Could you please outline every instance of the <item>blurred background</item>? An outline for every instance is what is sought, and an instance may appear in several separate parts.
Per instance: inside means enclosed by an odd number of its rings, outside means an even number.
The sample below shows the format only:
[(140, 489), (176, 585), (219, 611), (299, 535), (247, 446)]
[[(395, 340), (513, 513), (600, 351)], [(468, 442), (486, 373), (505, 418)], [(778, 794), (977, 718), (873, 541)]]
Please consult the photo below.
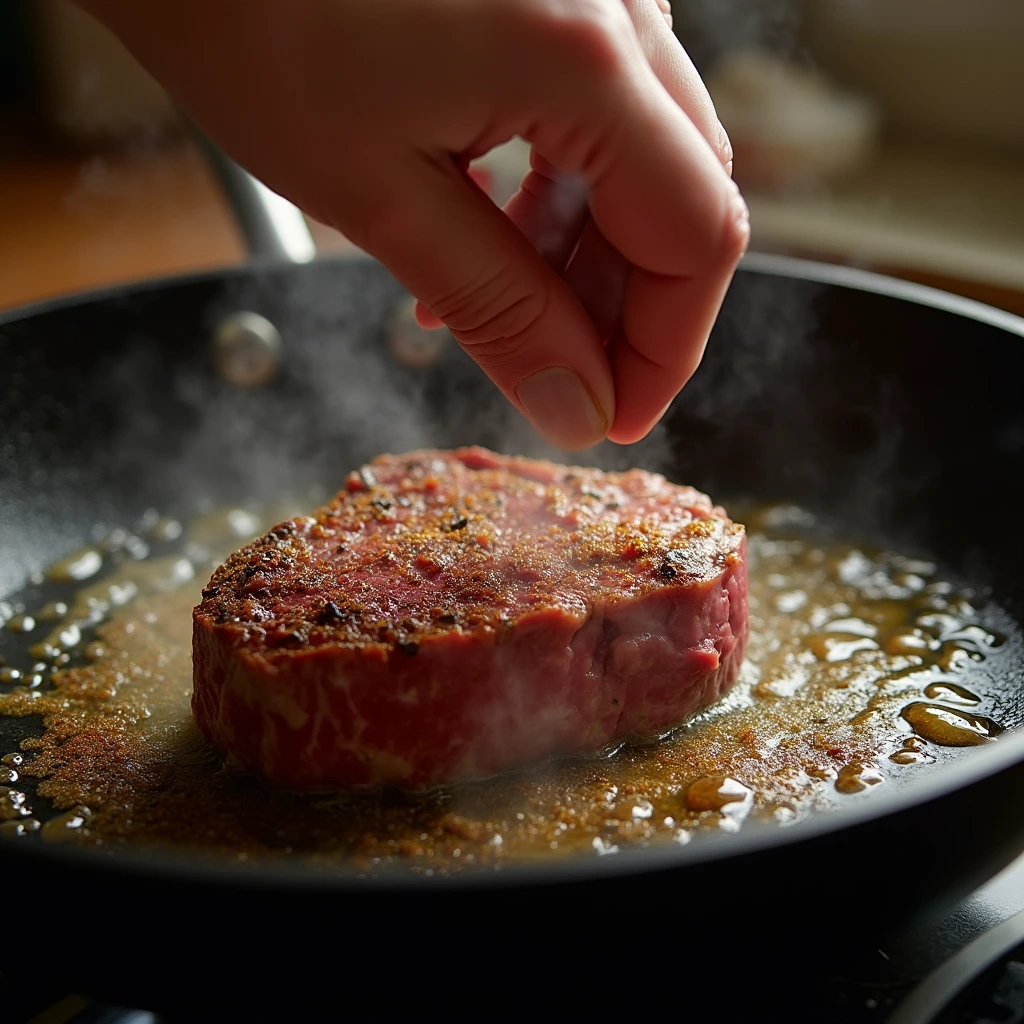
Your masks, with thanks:
[[(1019, 56), (1024, 30), (1023, 0), (871, 0), (674, 0), (675, 28), (706, 79), (736, 151), (736, 173), (751, 206), (754, 249), (797, 254), (867, 267), (948, 289), (1024, 314), (1024, 65)], [(63, 0), (0, 0), (0, 308), (90, 287), (234, 263), (244, 258), (243, 246), (212, 177), (164, 94), (108, 33)], [(511, 193), (525, 165), (526, 147), (513, 142), (480, 163), (477, 175), (499, 202)], [(312, 224), (321, 251), (345, 251), (348, 243), (334, 232)]]

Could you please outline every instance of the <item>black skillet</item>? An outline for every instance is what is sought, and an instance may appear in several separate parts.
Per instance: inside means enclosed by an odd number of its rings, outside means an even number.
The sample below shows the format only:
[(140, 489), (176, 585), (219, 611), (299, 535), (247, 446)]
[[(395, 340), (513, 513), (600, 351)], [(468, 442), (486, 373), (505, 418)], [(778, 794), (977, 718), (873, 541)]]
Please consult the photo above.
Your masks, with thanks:
[[(50, 965), (72, 984), (144, 1005), (188, 1006), (215, 991), (232, 1007), (370, 997), (439, 1007), (480, 985), (523, 1008), (553, 982), (569, 998), (708, 989), (724, 994), (773, 968), (785, 980), (873, 929), (916, 919), (970, 891), (1024, 849), (1024, 665), (1013, 662), (1003, 690), (1016, 694), (991, 711), (1008, 731), (985, 749), (790, 828), (746, 826), (738, 835), (700, 837), (688, 846), (449, 878), (370, 879), (282, 865), (214, 864), (138, 850), (108, 852), (0, 838), (4, 909), (12, 943), (36, 966)], [(301, 267), (277, 259), (219, 273), (194, 275), (44, 303), (0, 316), (0, 599), (21, 590), (30, 606), (45, 596), (29, 577), (89, 538), (94, 523), (130, 523), (148, 506), (186, 515), (200, 498), (226, 502), (340, 480), (347, 470), (378, 451), (477, 443), (529, 452), (544, 451), (498, 394), (454, 344), (426, 354), (394, 339), (408, 312), (405, 294), (383, 268), (366, 259), (320, 260)], [(986, 587), (1015, 618), (1024, 620), (1024, 548), (1015, 498), (1024, 466), (1024, 321), (959, 298), (862, 272), (775, 257), (749, 256), (737, 275), (703, 364), (655, 439), (631, 449), (599, 449), (593, 461), (651, 466), (720, 496), (791, 500), (841, 524), (845, 534), (887, 537)], [(283, 357), (276, 376), (262, 387), (236, 388), (220, 373), (211, 340), (239, 310), (260, 314), (281, 331)], [(11, 750), (26, 724), (0, 721), (0, 744)], [(265, 356), (266, 324), (255, 323), (256, 364)], [(15, 637), (0, 631), (0, 653), (10, 653)], [(54, 946), (54, 919), (69, 923)]]

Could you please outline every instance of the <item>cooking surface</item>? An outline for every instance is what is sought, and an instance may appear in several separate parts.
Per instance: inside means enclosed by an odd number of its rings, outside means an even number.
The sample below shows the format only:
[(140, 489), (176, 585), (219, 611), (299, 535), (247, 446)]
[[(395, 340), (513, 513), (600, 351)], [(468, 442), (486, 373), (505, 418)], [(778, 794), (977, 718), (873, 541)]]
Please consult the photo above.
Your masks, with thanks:
[[(728, 994), (728, 1005), (735, 1018), (746, 1012), (751, 1020), (770, 1012), (787, 1021), (827, 1021), (831, 1024), (883, 1024), (899, 1011), (899, 1024), (980, 1024), (987, 1021), (1009, 1024), (1020, 1020), (1024, 1007), (1020, 982), (1024, 969), (1024, 945), (1017, 940), (1024, 932), (1024, 856), (950, 912), (913, 930), (860, 943), (833, 959), (818, 981), (802, 976), (798, 985), (780, 985), (777, 974), (754, 985), (749, 966), (745, 967), (747, 983)], [(116, 989), (107, 1003), (67, 991), (58, 975), (28, 976), (6, 965), (0, 971), (0, 981), (5, 991), (5, 1019), (12, 1024), (242, 1024), (246, 1021), (312, 1022), (325, 1019), (322, 1013), (295, 1008), (249, 1016), (227, 1005), (207, 1006), (200, 995), (187, 1012), (166, 1014), (117, 1006)], [(724, 994), (696, 987), (686, 994), (690, 1012), (705, 1006), (708, 1012), (722, 1014)], [(606, 1010), (622, 992), (602, 992), (601, 1001)], [(337, 1013), (353, 1004), (342, 994), (331, 1008)], [(996, 930), (1002, 922), (1005, 935)]]
[[(846, 288), (828, 287), (748, 270), (739, 273), (717, 339), (671, 426), (689, 441), (672, 449), (672, 477), (692, 481), (723, 497), (747, 485), (756, 496), (780, 492), (827, 509), (853, 533), (888, 526), (905, 541), (900, 550), (938, 550), (972, 579), (983, 578), (1010, 601), (1019, 600), (1019, 558), (1004, 533), (985, 526), (1005, 519), (1006, 462), (1019, 459), (1018, 341), (972, 320)], [(213, 306), (215, 316), (253, 298), (246, 281), (196, 282), (130, 300), (49, 312), (37, 321), (4, 324), (8, 358), (27, 386), (1, 420), (13, 445), (6, 496), (5, 536), (17, 520), (25, 527), (9, 537), (10, 585), (87, 538), (89, 522), (121, 523), (113, 509), (141, 511), (142, 493), (157, 502), (187, 501), (200, 486), (228, 501), (238, 482), (263, 479), (231, 461), (237, 431), (195, 431), (196, 396), (213, 395), (217, 426), (242, 425), (266, 466), (266, 446), (279, 444), (283, 399), (317, 410), (308, 378), (352, 381), (359, 363), (379, 371), (379, 327), (397, 296), (370, 266), (318, 265), (260, 278), (261, 311), (280, 324), (295, 324), (294, 310), (307, 310), (314, 291), (327, 307), (315, 323), (291, 328), (292, 359), (283, 386), (243, 401), (209, 384), (201, 312)], [(728, 870), (734, 858), (702, 862), (702, 842), (680, 852), (671, 891), (697, 903), (701, 923), (714, 928), (721, 899), (772, 899), (766, 920), (811, 922), (814, 940), (778, 950), (788, 963), (815, 945), (829, 953), (829, 968), (848, 969), (838, 944), (847, 934), (845, 917), (816, 892), (877, 917), (880, 907), (893, 906), (893, 921), (917, 914), (926, 892), (944, 897), (964, 876), (979, 881), (1020, 847), (1013, 816), (992, 811), (1015, 805), (1016, 767), (959, 791), (955, 784), (990, 755), (1014, 754), (1018, 737), (1004, 737), (945, 772), (914, 764), (905, 771), (938, 799), (918, 803), (899, 794), (902, 813), (874, 819), (873, 808), (886, 806), (886, 782), (842, 798), (855, 808), (850, 829), (830, 829), (842, 815), (826, 815), (818, 842), (792, 842), (797, 832), (768, 826), (771, 844), (749, 858), (740, 889)], [(305, 476), (283, 474), (299, 486), (312, 474), (335, 481), (375, 449), (409, 447), (408, 437), (387, 422), (367, 437), (362, 389), (355, 386), (329, 407), (343, 421), (326, 442), (321, 422), (288, 437), (289, 448), (307, 453)], [(572, 911), (590, 919), (584, 934), (603, 942), (600, 919), (622, 907), (621, 917), (658, 896), (642, 875), (617, 875), (627, 856), (596, 861), (602, 888), (619, 895), (604, 906), (596, 887), (547, 887), (543, 899), (564, 909), (575, 891), (587, 895)], [(16, 892), (19, 928), (38, 942), (48, 925), (30, 912), (35, 901), (62, 893), (50, 880), (52, 854), (29, 836), (8, 845), (33, 887)], [(468, 429), (454, 390), (440, 388), (459, 368), (446, 365), (432, 392), (445, 416), (415, 432), (441, 445), (462, 443)], [(235, 939), (262, 949), (270, 893), (249, 883), (223, 922), (237, 923)], [(133, 872), (89, 872), (88, 878), (118, 905), (160, 900), (161, 880), (136, 884)], [(160, 911), (183, 919), (225, 911), (231, 887), (206, 886), (183, 907), (195, 887), (187, 884)], [(133, 370), (131, 400), (104, 417), (111, 368), (124, 364)], [(99, 945), (89, 970), (115, 996), (125, 978)], [(984, 344), (1000, 373), (965, 376), (958, 355)], [(515, 918), (521, 893), (502, 885), (487, 889), (490, 902)], [(99, 913), (90, 918), (116, 948), (130, 954), (118, 922)], [(198, 463), (217, 463), (219, 473), (167, 479), (169, 469)], [(746, 835), (720, 837), (723, 848), (748, 849), (757, 837), (747, 818)], [(40, 423), (41, 451), (26, 451), (21, 440), (27, 424)], [(135, 461), (123, 450), (124, 427), (149, 458)], [(380, 905), (368, 897), (360, 927), (373, 931)], [(55, 598), (50, 584), (32, 592), (31, 612)], [(977, 709), (1003, 724), (1013, 724), (1012, 707)], [(319, 890), (302, 903), (312, 922), (324, 903)], [(57, 360), (74, 369), (67, 386), (48, 371)], [(289, 894), (278, 922), (295, 915), (302, 896)], [(97, 368), (87, 358), (103, 338), (109, 347)], [(457, 378), (475, 404), (485, 404), (467, 379)], [(67, 870), (88, 860), (65, 848)], [(781, 336), (799, 340), (785, 349), (765, 343)], [(412, 908), (389, 903), (381, 921)], [(150, 970), (146, 993), (161, 987), (160, 975)], [(446, 955), (462, 910), (437, 955)], [(814, 309), (810, 327), (794, 311)], [(149, 1000), (137, 983), (134, 1006)], [(323, 500), (303, 495), (301, 509)], [(476, 895), (461, 906), (475, 915)], [(837, 874), (837, 858), (853, 868)], [(39, 481), (57, 482), (40, 495)], [(360, 902), (354, 886), (345, 903)]]
[[(752, 637), (741, 681), (724, 702), (653, 747), (626, 746), (597, 759), (571, 760), (419, 797), (293, 797), (223, 771), (194, 728), (191, 712), (191, 609), (213, 566), (245, 535), (279, 520), (284, 509), (229, 508), (182, 525), (153, 515), (134, 531), (119, 530), (50, 569), (51, 600), (39, 608), (7, 607), (3, 711), (8, 783), (0, 804), (1, 828), (30, 842), (42, 840), (171, 845), (240, 858), (299, 854), (372, 871), (396, 864), (427, 873), (572, 853), (608, 855), (626, 844), (688, 843), (700, 829), (736, 831), (748, 817), (772, 820), (783, 826), (928, 769), (1016, 724), (1011, 693), (1002, 693), (1000, 665), (1019, 656), (1020, 631), (981, 594), (951, 583), (933, 563), (842, 541), (819, 542), (811, 516), (788, 506), (748, 510)], [(105, 618), (94, 641), (88, 624)]]

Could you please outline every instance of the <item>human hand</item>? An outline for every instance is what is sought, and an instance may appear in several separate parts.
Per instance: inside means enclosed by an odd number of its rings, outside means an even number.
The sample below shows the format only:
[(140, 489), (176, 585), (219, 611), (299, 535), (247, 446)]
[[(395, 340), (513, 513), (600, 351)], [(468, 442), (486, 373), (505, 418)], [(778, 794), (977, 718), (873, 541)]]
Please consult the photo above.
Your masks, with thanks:
[[(269, 186), (382, 261), (418, 299), (421, 324), (443, 323), (509, 399), (554, 443), (571, 450), (605, 438), (625, 444), (644, 437), (694, 371), (749, 232), (746, 208), (730, 178), (731, 150), (703, 85), (667, 23), (662, 0), (181, 0), (80, 0), (122, 39), (210, 136)], [(532, 169), (502, 213), (465, 173), (469, 162), (517, 134), (533, 145)]]

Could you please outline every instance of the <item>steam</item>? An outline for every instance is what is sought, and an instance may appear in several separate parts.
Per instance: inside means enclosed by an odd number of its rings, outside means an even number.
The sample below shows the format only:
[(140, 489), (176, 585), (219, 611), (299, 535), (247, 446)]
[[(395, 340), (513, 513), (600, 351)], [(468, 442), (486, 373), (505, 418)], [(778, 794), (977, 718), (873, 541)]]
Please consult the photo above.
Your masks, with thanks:
[(678, 34), (702, 71), (708, 70), (726, 50), (736, 48), (768, 50), (782, 57), (795, 56), (799, 51), (799, 33), (801, 22), (801, 4), (796, 0), (774, 0), (770, 4), (759, 0), (690, 0), (677, 15)]

